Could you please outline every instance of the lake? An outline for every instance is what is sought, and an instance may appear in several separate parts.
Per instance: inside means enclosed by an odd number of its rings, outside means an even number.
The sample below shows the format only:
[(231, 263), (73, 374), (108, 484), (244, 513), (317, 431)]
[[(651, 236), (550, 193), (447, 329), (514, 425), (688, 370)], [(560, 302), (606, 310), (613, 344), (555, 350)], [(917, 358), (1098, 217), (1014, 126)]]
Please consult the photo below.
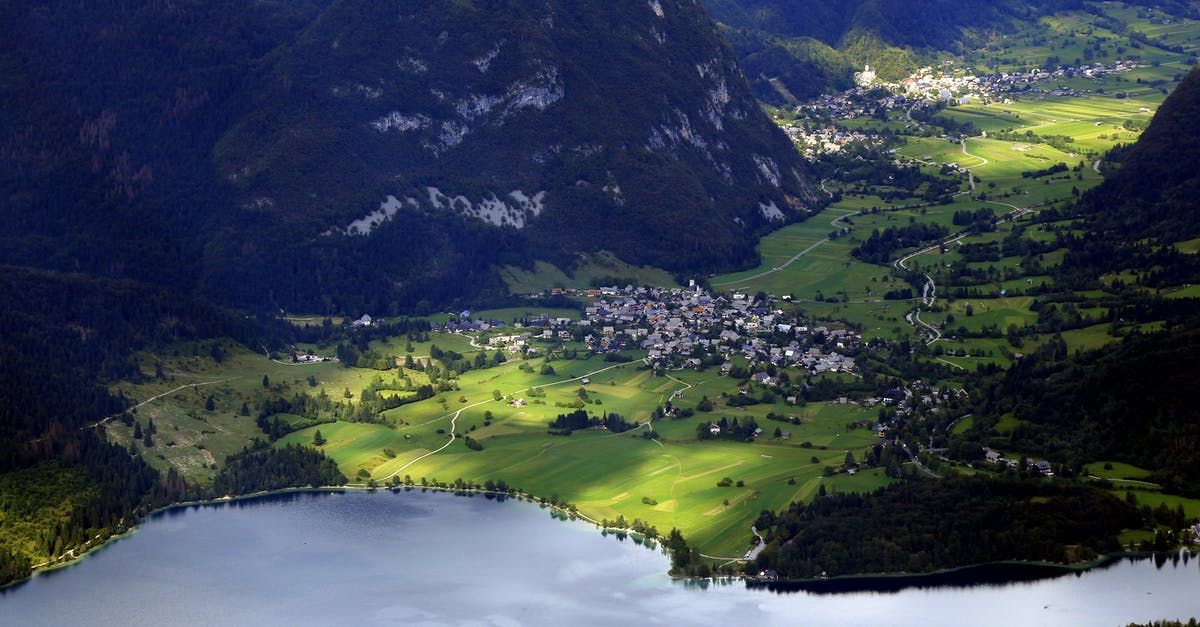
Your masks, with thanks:
[(112, 543), (71, 567), (37, 575), (26, 583), (0, 591), (0, 625), (323, 624), (452, 624), (497, 625), (539, 624), (790, 625), (1124, 625), (1130, 622), (1200, 615), (1200, 559), (1119, 560), (1104, 568), (1031, 582), (961, 586), (970, 576), (955, 577), (946, 585), (844, 592), (782, 591), (749, 587), (741, 580), (703, 586), (666, 577), (667, 559), (661, 552), (602, 535), (583, 523), (558, 521), (534, 504), (415, 490), (407, 492), (300, 493), (169, 510), (147, 519), (135, 533)]

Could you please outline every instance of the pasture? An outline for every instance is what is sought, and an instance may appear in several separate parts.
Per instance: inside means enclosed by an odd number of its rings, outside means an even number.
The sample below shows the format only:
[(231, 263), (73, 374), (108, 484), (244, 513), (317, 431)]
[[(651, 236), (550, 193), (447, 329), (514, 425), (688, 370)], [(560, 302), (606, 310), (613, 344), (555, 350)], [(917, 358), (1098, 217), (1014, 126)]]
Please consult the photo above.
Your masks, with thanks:
[[(487, 370), (467, 372), (458, 382), (462, 390), (386, 412), (397, 426), (341, 422), (311, 426), (288, 435), (278, 443), (310, 444), (318, 428), (327, 442), (321, 447), (351, 477), (367, 476), (382, 482), (392, 477), (451, 482), (457, 479), (479, 483), (502, 480), (539, 496), (565, 498), (591, 519), (640, 519), (664, 532), (677, 525), (700, 550), (711, 555), (736, 557), (748, 548), (748, 527), (761, 509), (781, 509), (794, 500), (812, 496), (823, 479), (831, 490), (869, 490), (889, 481), (879, 473), (865, 472), (853, 477), (821, 477), (826, 466), (839, 467), (849, 450), (858, 457), (879, 438), (858, 424), (874, 415), (854, 405), (816, 404), (796, 408), (777, 403), (740, 409), (726, 406), (719, 398), (737, 388), (735, 382), (711, 372), (681, 372), (658, 377), (635, 362), (617, 365), (583, 360), (552, 362), (558, 373), (552, 376), (524, 372), (511, 363)], [(643, 425), (623, 435), (591, 428), (565, 437), (547, 434), (548, 423), (586, 394), (585, 410), (597, 416), (610, 411)], [(753, 416), (765, 432), (754, 443), (696, 439), (696, 425), (723, 418), (744, 420)], [(685, 391), (673, 401), (680, 407), (693, 407), (704, 395), (718, 402), (712, 412), (698, 412), (689, 418), (652, 418), (651, 411), (671, 400), (676, 391)], [(797, 424), (766, 421), (768, 411), (794, 416)], [(790, 440), (772, 437), (775, 427), (791, 432)], [(744, 485), (717, 486), (725, 476)], [(475, 451), (465, 444), (468, 436), (483, 448)], [(584, 387), (576, 378), (586, 374), (591, 381)], [(654, 430), (658, 440), (642, 436)]]

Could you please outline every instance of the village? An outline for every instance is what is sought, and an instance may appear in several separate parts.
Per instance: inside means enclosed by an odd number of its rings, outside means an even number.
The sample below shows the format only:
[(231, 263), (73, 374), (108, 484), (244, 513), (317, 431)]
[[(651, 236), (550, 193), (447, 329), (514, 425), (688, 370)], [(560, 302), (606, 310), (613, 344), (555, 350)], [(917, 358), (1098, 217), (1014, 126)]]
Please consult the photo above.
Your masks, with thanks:
[[(784, 368), (797, 370), (809, 377), (834, 373), (862, 379), (856, 359), (873, 350), (886, 350), (886, 343), (864, 341), (858, 332), (841, 324), (816, 324), (788, 314), (779, 307), (791, 297), (737, 292), (715, 296), (693, 283), (688, 288), (624, 287), (611, 286), (592, 289), (556, 288), (527, 295), (531, 301), (565, 298), (583, 300), (579, 318), (532, 311), (519, 320), (503, 321), (465, 311), (451, 314), (446, 322), (434, 325), (433, 331), (468, 336), (472, 345), (531, 357), (566, 348), (569, 342), (613, 362), (632, 359), (628, 353), (643, 354), (642, 361), (658, 371), (716, 368), (721, 374), (748, 379), (738, 390), (741, 395), (759, 394), (753, 390), (776, 390), (788, 406), (802, 403), (795, 376), (784, 375)], [(917, 420), (943, 410), (965, 392), (931, 386), (919, 380), (868, 394), (838, 395), (829, 399), (832, 403), (880, 409), (879, 420), (862, 424), (884, 438), (897, 421)], [(367, 315), (354, 323), (361, 327), (373, 323)]]
[(846, 146), (877, 145), (882, 143), (882, 138), (878, 134), (852, 130), (841, 130), (831, 126), (813, 128), (803, 125), (788, 125), (783, 127), (784, 131), (806, 158), (814, 159), (820, 156), (833, 154), (841, 152)]
[(824, 95), (810, 103), (796, 108), (796, 113), (803, 118), (829, 118), (844, 120), (875, 116), (886, 118), (886, 112), (922, 109), (939, 103), (962, 104), (977, 101), (987, 104), (994, 102), (1011, 103), (1011, 97), (1047, 96), (1078, 97), (1087, 94), (1089, 90), (1060, 87), (1041, 88), (1035, 85), (1048, 81), (1077, 78), (1100, 80), (1104, 75), (1126, 73), (1141, 66), (1134, 60), (1119, 60), (1108, 64), (1097, 63), (1058, 67), (1053, 69), (1034, 69), (1021, 72), (1004, 72), (978, 76), (954, 70), (947, 63), (939, 70), (928, 65), (895, 83), (876, 81), (876, 76), (869, 66), (857, 75), (856, 86), (842, 92)]
[[(862, 337), (850, 328), (813, 326), (785, 314), (777, 305), (788, 298), (763, 295), (757, 297), (740, 293), (716, 297), (699, 287), (665, 289), (629, 286), (607, 287), (592, 290), (556, 289), (531, 295), (534, 299), (552, 296), (582, 296), (590, 299), (578, 319), (540, 314), (513, 323), (472, 319), (466, 310), (440, 327), (442, 331), (454, 333), (481, 333), (479, 340), (511, 352), (537, 353), (533, 341), (580, 342), (589, 350), (599, 354), (614, 354), (624, 350), (645, 350), (647, 364), (664, 369), (718, 365), (725, 373), (733, 369), (732, 357), (740, 355), (748, 361), (752, 370), (759, 363), (804, 369), (813, 375), (829, 372), (855, 373), (854, 353), (862, 347)], [(769, 378), (758, 382), (771, 385)]]

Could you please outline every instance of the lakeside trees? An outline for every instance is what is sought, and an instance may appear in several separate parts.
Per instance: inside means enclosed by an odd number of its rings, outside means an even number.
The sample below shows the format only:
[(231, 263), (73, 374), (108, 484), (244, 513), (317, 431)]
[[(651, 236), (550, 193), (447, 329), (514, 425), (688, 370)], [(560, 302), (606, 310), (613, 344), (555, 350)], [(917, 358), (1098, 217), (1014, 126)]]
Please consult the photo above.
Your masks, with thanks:
[(749, 573), (773, 568), (783, 577), (805, 578), (865, 573), (910, 572), (917, 573), (1000, 560), (1024, 560), (1068, 563), (1090, 560), (1103, 553), (1121, 549), (1116, 537), (1123, 529), (1140, 527), (1143, 522), (1136, 509), (1105, 491), (1080, 484), (1045, 480), (1014, 481), (955, 476), (938, 481), (919, 481), (891, 486), (867, 495), (837, 494), (793, 505), (776, 519), (770, 533), (766, 550), (746, 567)]
[(258, 440), (252, 447), (246, 448), (240, 453), (230, 456), (214, 481), (212, 491), (214, 495), (242, 494), (290, 487), (344, 485), (348, 480), (340, 471), (335, 462), (318, 451), (297, 445), (288, 445), (281, 448), (274, 448)]

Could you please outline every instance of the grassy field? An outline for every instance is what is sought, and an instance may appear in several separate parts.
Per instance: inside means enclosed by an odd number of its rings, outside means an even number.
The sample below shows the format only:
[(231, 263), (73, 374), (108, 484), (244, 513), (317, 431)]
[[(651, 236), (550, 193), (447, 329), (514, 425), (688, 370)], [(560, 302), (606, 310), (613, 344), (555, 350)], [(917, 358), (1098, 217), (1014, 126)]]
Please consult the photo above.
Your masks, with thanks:
[(569, 273), (545, 261), (536, 261), (532, 270), (509, 265), (502, 268), (500, 274), (512, 293), (525, 294), (547, 290), (557, 287), (583, 289), (594, 287), (593, 280), (615, 277), (630, 280), (639, 285), (645, 284), (666, 287), (678, 287), (671, 274), (658, 268), (631, 265), (606, 252), (585, 254), (581, 252), (579, 266)]
[[(253, 406), (263, 392), (263, 376), (277, 390), (318, 394), (323, 390), (331, 396), (340, 398), (344, 390), (353, 390), (356, 396), (378, 373), (372, 370), (344, 368), (335, 362), (295, 365), (267, 360), (263, 355), (226, 343), (224, 347), (225, 355), (220, 364), (213, 359), (205, 346), (190, 344), (172, 345), (168, 352), (142, 355), (142, 372), (153, 373), (156, 363), (163, 365), (164, 379), (149, 378), (141, 383), (124, 383), (117, 387), (125, 396), (139, 402), (155, 399), (136, 408), (132, 414), (144, 429), (152, 420), (157, 432), (152, 438), (155, 445), (147, 449), (139, 440), (137, 444), (149, 464), (164, 471), (172, 466), (187, 479), (205, 484), (210, 483), (216, 472), (215, 466), (223, 463), (226, 456), (239, 451), (256, 437), (264, 437), (252, 414), (244, 417), (240, 412), (243, 403)], [(109, 439), (126, 447), (134, 443), (133, 428), (113, 419), (106, 425)], [(214, 399), (214, 410), (204, 409), (209, 395)], [(318, 384), (312, 387), (309, 377)]]
[[(1048, 62), (1077, 65), (1081, 62), (1106, 62), (1120, 58), (1133, 57), (1147, 64), (1174, 62), (1196, 53), (1200, 32), (1200, 22), (1166, 15), (1157, 9), (1137, 7), (1120, 2), (1102, 2), (1097, 5), (1105, 16), (1119, 20), (1126, 25), (1123, 32), (1115, 32), (1106, 28), (1091, 15), (1081, 11), (1062, 11), (1043, 18), (1023, 31), (1010, 36), (995, 39), (971, 55), (981, 69), (988, 71), (1010, 71), (1042, 67)], [(1137, 33), (1146, 37), (1146, 43), (1133, 40), (1130, 35)], [(1181, 46), (1182, 52), (1168, 50), (1163, 46)]]
[[(848, 297), (864, 298), (868, 296), (873, 284), (877, 286), (891, 282), (890, 272), (885, 268), (859, 262), (850, 257), (849, 252), (856, 244), (855, 240), (841, 239), (820, 243), (833, 228), (828, 221), (850, 212), (832, 207), (805, 222), (787, 227), (764, 238), (758, 246), (765, 262), (756, 269), (712, 278), (710, 283), (717, 289), (753, 293), (761, 290), (778, 295), (790, 295), (799, 300), (819, 300), (845, 292)], [(809, 251), (788, 265), (783, 264), (803, 250)]]
[[(460, 479), (478, 482), (501, 480), (542, 496), (557, 496), (575, 504), (583, 515), (596, 519), (637, 518), (664, 531), (676, 525), (706, 554), (736, 557), (747, 549), (749, 525), (762, 509), (781, 509), (794, 500), (811, 497), (824, 480), (832, 490), (868, 490), (890, 481), (875, 471), (854, 476), (822, 477), (827, 466), (840, 466), (849, 450), (858, 457), (879, 439), (866, 428), (847, 429), (847, 425), (871, 419), (873, 414), (854, 406), (816, 404), (804, 407), (758, 405), (742, 410), (718, 404), (714, 411), (682, 419), (661, 418), (650, 423), (652, 409), (668, 401), (677, 390), (685, 393), (674, 401), (681, 408), (694, 406), (703, 395), (715, 399), (737, 388), (735, 381), (709, 373), (681, 372), (670, 377), (656, 376), (636, 363), (615, 365), (596, 361), (551, 362), (558, 372), (553, 377), (525, 372), (512, 363), (487, 370), (467, 372), (458, 382), (463, 390), (387, 412), (398, 426), (343, 423), (318, 425), (289, 434), (278, 443), (310, 444), (317, 429), (327, 441), (321, 448), (337, 462), (345, 474), (383, 480), (393, 476), (449, 482)], [(572, 408), (562, 406), (580, 398), (580, 388), (586, 390), (589, 413), (615, 412), (646, 425), (627, 435), (594, 429), (567, 436), (550, 436), (546, 432), (549, 421)], [(696, 440), (696, 425), (721, 418), (756, 418), (766, 433), (754, 443)], [(768, 411), (794, 416), (800, 424), (767, 422)], [(451, 431), (479, 442), (483, 450), (471, 450), (461, 436), (448, 446)], [(770, 437), (776, 426), (793, 434), (789, 440)], [(717, 487), (726, 476), (743, 486)], [(658, 442), (641, 436), (650, 428), (660, 435)], [(586, 374), (591, 380), (586, 387), (571, 379)], [(527, 405), (513, 406), (509, 399), (526, 398)], [(529, 396), (535, 386), (545, 396)], [(504, 399), (491, 400), (497, 390)]]
[(1123, 487), (1112, 490), (1116, 496), (1123, 498), (1127, 492), (1133, 493), (1138, 501), (1139, 505), (1145, 505), (1153, 509), (1165, 504), (1168, 508), (1174, 509), (1182, 504), (1186, 516), (1190, 519), (1194, 520), (1200, 516), (1200, 499), (1192, 499), (1180, 496), (1165, 494), (1156, 491), (1140, 489), (1129, 489)]
[(1132, 465), (1119, 462), (1105, 461), (1099, 461), (1087, 465), (1084, 471), (1088, 474), (1097, 476), (1112, 480), (1129, 479), (1138, 480), (1147, 478), (1152, 474), (1151, 471), (1137, 467)]

